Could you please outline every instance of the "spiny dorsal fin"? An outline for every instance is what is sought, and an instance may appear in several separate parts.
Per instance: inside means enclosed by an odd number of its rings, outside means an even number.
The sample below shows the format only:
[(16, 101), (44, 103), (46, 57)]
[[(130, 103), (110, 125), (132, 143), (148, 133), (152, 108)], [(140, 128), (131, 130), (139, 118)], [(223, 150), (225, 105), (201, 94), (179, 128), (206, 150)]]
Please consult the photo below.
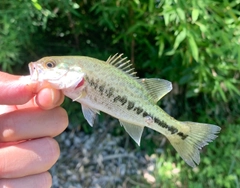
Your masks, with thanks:
[(166, 80), (157, 78), (151, 78), (149, 79), (139, 79), (139, 81), (146, 89), (149, 93), (152, 98), (153, 102), (156, 103), (165, 95), (172, 90), (172, 83)]
[(134, 72), (134, 69), (131, 63), (129, 62), (131, 61), (126, 58), (128, 57), (122, 58), (123, 54), (116, 54), (112, 56), (111, 56), (107, 59), (106, 63), (108, 63), (112, 65), (126, 73), (136, 78), (137, 78), (136, 76), (136, 72)]

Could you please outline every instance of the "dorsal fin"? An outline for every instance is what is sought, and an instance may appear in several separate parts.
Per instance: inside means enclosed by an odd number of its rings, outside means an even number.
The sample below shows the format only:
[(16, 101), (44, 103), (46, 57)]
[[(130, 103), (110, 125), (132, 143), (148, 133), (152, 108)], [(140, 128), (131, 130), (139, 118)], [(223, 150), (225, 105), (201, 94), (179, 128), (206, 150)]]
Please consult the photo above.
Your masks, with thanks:
[(106, 63), (108, 63), (112, 65), (126, 73), (136, 78), (137, 78), (136, 73), (134, 70), (134, 69), (131, 63), (130, 64), (130, 60), (127, 59), (127, 57), (122, 58), (123, 54), (116, 54), (112, 56), (111, 56), (107, 59)]
[(169, 81), (163, 79), (155, 78), (152, 78), (148, 79), (139, 79), (139, 81), (146, 89), (149, 93), (152, 98), (153, 102), (156, 103), (165, 95), (172, 90), (172, 83)]

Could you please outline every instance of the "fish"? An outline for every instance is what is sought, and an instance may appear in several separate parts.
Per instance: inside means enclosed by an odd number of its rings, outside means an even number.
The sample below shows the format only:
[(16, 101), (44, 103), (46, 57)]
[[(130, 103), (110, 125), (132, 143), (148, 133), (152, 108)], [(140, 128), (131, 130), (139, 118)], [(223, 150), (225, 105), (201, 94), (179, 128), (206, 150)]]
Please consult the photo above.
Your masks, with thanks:
[(156, 104), (159, 100), (172, 90), (172, 83), (164, 79), (156, 78), (139, 78), (130, 61), (121, 54), (115, 54), (104, 61), (94, 58), (86, 56), (56, 56), (44, 57), (38, 61), (29, 63), (29, 68), (32, 82), (37, 82), (40, 86), (48, 83), (52, 87), (60, 90), (68, 97), (74, 101), (81, 102), (82, 112), (89, 125), (93, 126), (96, 117), (101, 111), (113, 117), (117, 118), (126, 131), (139, 146), (144, 127), (152, 129), (164, 135), (169, 141), (184, 161), (193, 168), (200, 164), (200, 152), (203, 147), (214, 140), (221, 129), (219, 126), (210, 124), (179, 121), (169, 115)]

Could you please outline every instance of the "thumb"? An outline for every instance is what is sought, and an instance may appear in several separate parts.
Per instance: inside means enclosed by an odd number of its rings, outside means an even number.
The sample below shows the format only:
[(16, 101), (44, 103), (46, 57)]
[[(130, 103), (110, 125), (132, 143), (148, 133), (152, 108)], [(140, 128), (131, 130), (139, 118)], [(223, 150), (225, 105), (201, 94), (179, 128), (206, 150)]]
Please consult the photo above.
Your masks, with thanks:
[(33, 92), (33, 85), (30, 81), (30, 77), (28, 76), (17, 76), (2, 72), (0, 72), (0, 105), (16, 105), (23, 104), (27, 102), (35, 95)]

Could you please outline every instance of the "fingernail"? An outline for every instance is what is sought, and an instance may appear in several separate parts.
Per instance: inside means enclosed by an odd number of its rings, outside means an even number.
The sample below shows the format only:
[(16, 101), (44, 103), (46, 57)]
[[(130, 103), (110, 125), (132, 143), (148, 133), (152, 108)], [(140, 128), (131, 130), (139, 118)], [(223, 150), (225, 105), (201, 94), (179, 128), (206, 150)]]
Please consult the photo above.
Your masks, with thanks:
[(58, 91), (54, 89), (51, 89), (52, 100), (54, 105), (57, 105), (58, 104), (60, 99), (60, 95)]
[(51, 90), (51, 95), (52, 103), (55, 104), (56, 104), (56, 102), (55, 91), (53, 89), (49, 89)]

